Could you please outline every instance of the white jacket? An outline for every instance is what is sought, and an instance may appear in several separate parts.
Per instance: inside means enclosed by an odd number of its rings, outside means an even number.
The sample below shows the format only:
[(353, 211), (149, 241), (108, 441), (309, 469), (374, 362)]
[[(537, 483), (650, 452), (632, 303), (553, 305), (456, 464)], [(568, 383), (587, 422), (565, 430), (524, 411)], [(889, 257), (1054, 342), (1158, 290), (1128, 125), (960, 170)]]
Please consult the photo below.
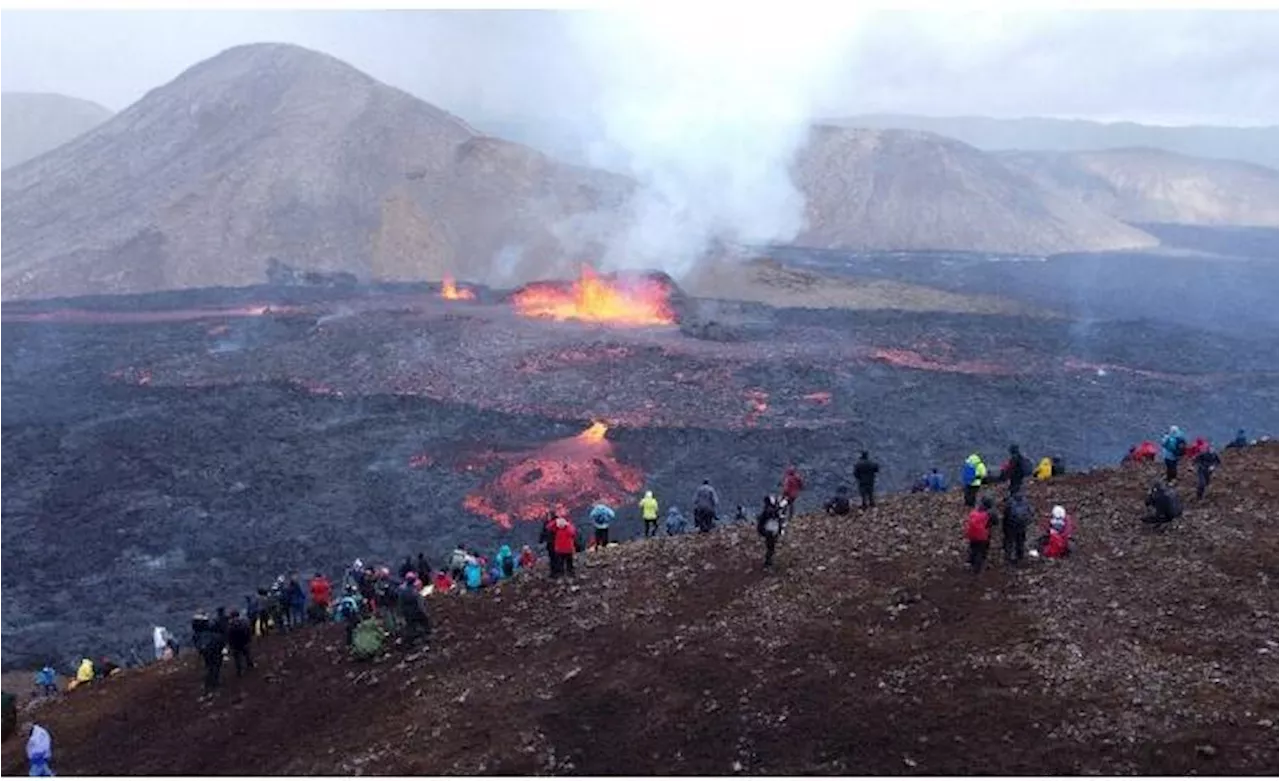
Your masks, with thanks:
[(168, 632), (164, 627), (155, 626), (153, 635), (155, 649), (161, 649), (166, 648)]

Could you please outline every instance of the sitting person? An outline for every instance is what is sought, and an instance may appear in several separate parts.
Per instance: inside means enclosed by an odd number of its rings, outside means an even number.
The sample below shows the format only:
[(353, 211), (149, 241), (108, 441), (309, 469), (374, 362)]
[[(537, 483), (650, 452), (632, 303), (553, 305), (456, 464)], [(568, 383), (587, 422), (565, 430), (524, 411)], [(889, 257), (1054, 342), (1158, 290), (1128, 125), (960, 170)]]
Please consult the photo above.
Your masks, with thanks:
[(1054, 518), (1050, 519), (1049, 532), (1041, 554), (1046, 558), (1052, 559), (1065, 558), (1070, 554), (1070, 542), (1066, 530), (1066, 518)]
[(669, 507), (668, 514), (665, 523), (666, 532), (669, 536), (673, 536), (683, 534), (687, 531), (688, 521), (678, 509), (675, 505)]
[(1225, 445), (1224, 449), (1245, 448), (1249, 443), (1245, 434), (1245, 430), (1242, 428), (1237, 430), (1235, 438)]
[(1145, 501), (1145, 506), (1150, 509), (1142, 521), (1152, 524), (1166, 524), (1181, 516), (1182, 512), (1182, 504), (1175, 488), (1158, 481), (1153, 483)]
[(1050, 516), (1041, 526), (1041, 534), (1037, 540), (1036, 549), (1041, 555), (1048, 556), (1049, 543), (1054, 542), (1055, 533), (1059, 536), (1057, 543), (1064, 546), (1061, 551), (1056, 557), (1069, 555), (1071, 542), (1074, 536), (1075, 528), (1074, 519), (1069, 516), (1063, 506), (1057, 505), (1052, 508)]
[(851, 510), (851, 502), (849, 496), (850, 490), (848, 486), (841, 485), (837, 490), (835, 495), (824, 504), (824, 510), (829, 515), (835, 515), (844, 516), (850, 514)]
[(1051, 458), (1046, 456), (1039, 461), (1034, 471), (1033, 476), (1036, 481), (1045, 481), (1049, 479), (1053, 476), (1053, 464)]
[(522, 549), (521, 553), (517, 562), (519, 569), (532, 569), (536, 564), (537, 558), (529, 545), (524, 545)]

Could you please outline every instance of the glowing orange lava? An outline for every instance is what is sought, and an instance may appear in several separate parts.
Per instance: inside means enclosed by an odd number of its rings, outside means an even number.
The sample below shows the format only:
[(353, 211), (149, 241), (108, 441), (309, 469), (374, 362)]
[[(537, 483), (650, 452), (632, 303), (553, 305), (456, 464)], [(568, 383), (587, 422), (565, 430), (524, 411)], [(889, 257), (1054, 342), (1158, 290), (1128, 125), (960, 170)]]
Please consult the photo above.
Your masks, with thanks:
[(675, 319), (669, 303), (670, 290), (663, 282), (648, 279), (622, 282), (601, 277), (590, 268), (584, 266), (580, 278), (567, 285), (552, 283), (534, 283), (513, 294), (512, 301), (518, 313), (526, 316), (548, 318), (560, 321), (575, 320), (630, 326), (665, 325), (674, 324)]
[(442, 281), (441, 297), (448, 300), (474, 300), (476, 297), (474, 291), (466, 288), (459, 288), (451, 276), (445, 275)]
[(533, 451), (517, 452), (497, 457), (507, 463), (500, 475), (465, 498), (463, 504), (468, 511), (491, 518), (505, 528), (511, 528), (516, 520), (540, 521), (553, 509), (568, 512), (588, 507), (598, 501), (605, 501), (617, 506), (632, 500), (643, 485), (643, 471), (620, 462), (613, 456), (613, 444), (606, 439), (607, 424), (597, 422), (577, 435), (551, 442)]

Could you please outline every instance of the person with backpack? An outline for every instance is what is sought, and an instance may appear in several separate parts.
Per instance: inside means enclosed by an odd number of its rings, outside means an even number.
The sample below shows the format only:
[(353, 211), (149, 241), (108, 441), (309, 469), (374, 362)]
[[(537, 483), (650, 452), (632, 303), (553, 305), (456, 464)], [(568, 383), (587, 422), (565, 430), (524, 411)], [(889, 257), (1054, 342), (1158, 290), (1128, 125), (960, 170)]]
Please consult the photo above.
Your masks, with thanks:
[(988, 554), (990, 533), (992, 500), (988, 497), (984, 497), (980, 505), (969, 512), (965, 524), (964, 530), (969, 549), (968, 556), (968, 564), (974, 575), (980, 573), (984, 566)]
[(296, 572), (291, 576), (286, 590), (287, 604), (289, 615), (289, 622), (290, 628), (299, 628), (305, 625), (307, 597)]
[(250, 646), (253, 635), (253, 629), (247, 618), (241, 616), (239, 612), (233, 610), (230, 615), (227, 632), (227, 644), (235, 669), (237, 678), (242, 676), (245, 669), (253, 669), (254, 665), (250, 650)]
[(594, 528), (593, 549), (598, 550), (606, 548), (609, 543), (609, 527), (616, 517), (614, 510), (605, 503), (601, 502), (594, 505), (589, 513), (589, 519), (592, 523)]
[(514, 576), (516, 568), (516, 560), (510, 545), (504, 544), (500, 546), (495, 557), (495, 563), (500, 571), (502, 578), (510, 578)]
[(202, 614), (197, 614), (192, 623), (193, 629), (193, 645), (201, 656), (204, 666), (203, 686), (205, 695), (212, 694), (219, 686), (221, 667), (223, 663), (223, 651), (226, 644), (226, 636), (219, 632), (217, 625)]
[(676, 506), (673, 505), (668, 507), (668, 513), (665, 522), (665, 531), (668, 536), (675, 536), (683, 534), (687, 531), (688, 523), (687, 519)]
[(45, 665), (35, 674), (35, 684), (40, 695), (47, 697), (57, 695), (56, 672), (50, 665)]
[(757, 516), (757, 531), (764, 541), (765, 547), (764, 567), (768, 568), (772, 567), (777, 543), (781, 533), (782, 521), (777, 504), (772, 496), (764, 496), (761, 512)]
[(646, 490), (644, 496), (639, 502), (644, 528), (644, 536), (648, 538), (656, 535), (658, 529), (659, 505), (651, 490)]
[(1193, 460), (1196, 469), (1197, 481), (1196, 496), (1197, 500), (1202, 500), (1214, 472), (1221, 464), (1220, 456), (1207, 441), (1202, 449)]
[(794, 465), (789, 465), (784, 472), (781, 484), (781, 494), (784, 501), (779, 506), (785, 506), (786, 518), (788, 522), (794, 518), (795, 506), (799, 496), (805, 486), (802, 476)]
[(1018, 492), (1010, 495), (1006, 501), (1002, 519), (1002, 543), (1006, 563), (1016, 567), (1022, 563), (1026, 550), (1026, 531), (1032, 520), (1033, 514), (1024, 493)]
[(558, 515), (551, 523), (552, 528), (554, 552), (560, 564), (558, 573), (553, 570), (553, 578), (558, 574), (575, 578), (574, 565), (574, 558), (577, 548), (577, 530), (573, 524), (562, 516)]
[(979, 491), (987, 475), (987, 469), (980, 456), (975, 453), (967, 457), (962, 468), (961, 481), (964, 487), (964, 507), (973, 508)]
[(718, 506), (718, 494), (711, 485), (709, 479), (704, 479), (703, 483), (696, 489), (693, 499), (693, 505), (694, 525), (700, 532), (705, 533), (711, 531), (714, 527)]
[(1178, 426), (1174, 425), (1170, 427), (1169, 433), (1161, 440), (1161, 447), (1162, 455), (1166, 469), (1166, 482), (1174, 484), (1177, 480), (1178, 460), (1184, 455), (1187, 447), (1186, 439)]
[(461, 581), (463, 578), (466, 561), (468, 554), (465, 547), (460, 542), (451, 553), (449, 559), (449, 567), (450, 573), (455, 581)]
[(1157, 481), (1152, 484), (1145, 501), (1145, 505), (1149, 510), (1148, 514), (1143, 519), (1145, 523), (1163, 525), (1168, 523), (1181, 516), (1183, 508), (1181, 500), (1176, 491), (1172, 486)]
[(26, 748), (29, 765), (29, 776), (55, 776), (51, 767), (52, 755), (51, 736), (45, 728), (38, 724), (33, 723)]
[(855, 465), (853, 471), (853, 475), (858, 488), (862, 509), (874, 508), (874, 489), (876, 477), (879, 470), (879, 464), (870, 458), (868, 451), (863, 450)]
[(425, 603), (421, 594), (422, 586), (415, 572), (407, 575), (398, 592), (399, 607), (404, 624), (404, 630), (403, 635), (406, 641), (412, 642), (421, 639), (429, 638), (431, 629)]
[(348, 647), (352, 646), (354, 630), (361, 620), (361, 612), (359, 599), (354, 594), (348, 593), (338, 600), (334, 609), (334, 620), (344, 625), (345, 642)]
[(825, 503), (823, 507), (826, 514), (842, 516), (848, 515), (851, 511), (851, 502), (849, 496), (850, 491), (848, 485), (842, 485), (837, 488), (836, 494)]
[(1001, 479), (1008, 481), (1010, 495), (1020, 492), (1024, 481), (1032, 472), (1032, 466), (1027, 458), (1021, 454), (1019, 446), (1015, 444), (1011, 444), (1008, 449), (1009, 457), (1001, 470)]
[(468, 554), (463, 570), (463, 580), (468, 591), (477, 591), (482, 587), (484, 571), (479, 559), (476, 556)]

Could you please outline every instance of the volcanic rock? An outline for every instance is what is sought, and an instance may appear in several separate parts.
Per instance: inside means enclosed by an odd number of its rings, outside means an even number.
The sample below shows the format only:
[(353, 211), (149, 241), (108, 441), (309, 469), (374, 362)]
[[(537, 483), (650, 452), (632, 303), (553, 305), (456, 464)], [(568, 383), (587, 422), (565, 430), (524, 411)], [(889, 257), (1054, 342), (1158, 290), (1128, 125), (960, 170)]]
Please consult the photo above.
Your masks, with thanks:
[(112, 115), (111, 111), (93, 102), (58, 94), (45, 93), (4, 92), (0, 100), (2, 115), (0, 119), (3, 129), (0, 159), (4, 168), (9, 169), (62, 145), (108, 120)]
[(362, 279), (439, 279), (446, 274), (483, 281), (491, 275), (533, 279), (566, 262), (591, 257), (587, 228), (569, 219), (607, 209), (627, 195), (629, 184), (617, 176), (559, 164), (523, 146), (480, 136), (456, 117), (377, 81), (331, 57), (294, 46), (265, 44), (236, 47), (193, 67), (90, 132), (47, 155), (6, 172), (3, 181), (3, 295), (12, 298), (261, 283), (271, 259), (304, 272), (351, 273)]
[(1106, 250), (1155, 246), (1158, 240), (1097, 210), (1049, 192), (1026, 177), (1007, 168), (996, 156), (944, 137), (916, 131), (850, 129), (818, 125), (793, 165), (793, 177), (807, 200), (807, 227), (794, 243), (802, 246), (831, 249), (962, 250), (1039, 255), (1070, 251)]

